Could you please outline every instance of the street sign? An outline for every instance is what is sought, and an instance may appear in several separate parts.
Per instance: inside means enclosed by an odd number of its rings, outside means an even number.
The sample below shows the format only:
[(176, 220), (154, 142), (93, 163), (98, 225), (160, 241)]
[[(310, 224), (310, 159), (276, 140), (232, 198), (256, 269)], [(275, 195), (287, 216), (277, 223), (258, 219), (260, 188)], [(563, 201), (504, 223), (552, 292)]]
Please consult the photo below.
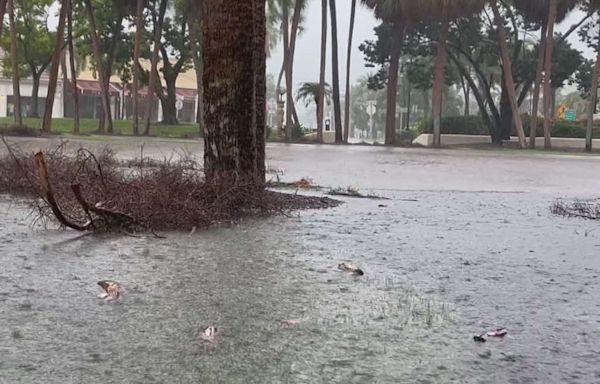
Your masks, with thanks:
[(377, 104), (373, 101), (369, 101), (367, 107), (367, 114), (370, 116), (374, 116), (377, 110), (376, 105)]
[(565, 120), (569, 121), (571, 122), (576, 121), (576, 110), (567, 110), (565, 113)]
[(563, 104), (557, 108), (557, 115), (560, 120), (564, 120), (565, 119), (565, 115), (567, 111), (567, 106)]

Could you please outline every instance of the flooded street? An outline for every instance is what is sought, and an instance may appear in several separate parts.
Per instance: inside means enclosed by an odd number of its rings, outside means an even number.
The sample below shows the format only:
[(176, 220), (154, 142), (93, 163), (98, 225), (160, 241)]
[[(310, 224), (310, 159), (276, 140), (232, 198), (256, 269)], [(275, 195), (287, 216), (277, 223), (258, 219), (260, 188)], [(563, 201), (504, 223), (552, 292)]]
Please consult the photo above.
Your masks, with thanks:
[[(168, 233), (167, 238), (87, 236), (30, 225), (35, 217), (24, 203), (0, 196), (0, 370), (0, 383), (570, 383), (600, 383), (600, 223), (552, 216), (548, 207), (557, 198), (597, 198), (600, 191), (600, 157), (503, 151), (400, 149), (269, 145), (267, 150), (269, 167), (280, 171), (283, 182), (311, 177), (317, 185), (336, 187), (352, 186), (390, 198), (386, 200), (341, 199), (346, 203), (332, 210), (306, 212), (188, 234)], [(162, 157), (174, 152), (199, 154), (199, 143), (154, 141), (144, 146), (145, 155)], [(125, 288), (123, 298), (110, 304), (100, 299), (97, 280), (117, 280)], [(474, 343), (473, 335), (505, 326), (509, 334), (502, 340)], [(223, 330), (220, 342), (209, 346), (200, 339), (199, 331), (209, 325)], [(118, 155), (126, 159), (140, 154), (139, 144), (114, 142)], [(340, 261), (352, 261), (366, 272), (361, 277), (344, 274), (335, 268)], [(51, 144), (37, 140), (19, 140), (27, 151)], [(284, 320), (298, 320), (296, 325), (285, 325)], [(100, 147), (102, 143), (88, 142), (85, 146)]]

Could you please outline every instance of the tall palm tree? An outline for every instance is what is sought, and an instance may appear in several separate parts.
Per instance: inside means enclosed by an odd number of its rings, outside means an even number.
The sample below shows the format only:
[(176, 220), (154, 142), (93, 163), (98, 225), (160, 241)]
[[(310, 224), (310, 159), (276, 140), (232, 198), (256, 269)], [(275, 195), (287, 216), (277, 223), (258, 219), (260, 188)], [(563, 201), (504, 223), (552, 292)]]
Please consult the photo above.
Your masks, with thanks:
[(155, 90), (158, 81), (159, 81), (157, 68), (161, 43), (161, 39), (163, 26), (168, 0), (160, 0), (159, 11), (157, 16), (153, 8), (154, 30), (154, 38), (153, 43), (154, 45), (151, 57), (151, 66), (149, 76), (149, 81), (146, 99), (146, 108), (144, 118), (144, 129), (143, 134), (147, 136), (150, 132), (150, 128), (151, 114), (153, 109)]
[(414, 7), (415, 4), (409, 0), (362, 0), (363, 4), (372, 9), (376, 17), (392, 25), (389, 72), (388, 76), (387, 89), (386, 123), (385, 130), (385, 145), (391, 145), (395, 144), (396, 138), (396, 115), (398, 86), (399, 80), (400, 60), (405, 36), (406, 26), (410, 20), (409, 14), (407, 12), (411, 3)]
[(237, 186), (248, 184), (264, 186), (264, 142), (261, 138), (264, 134), (264, 111), (265, 67), (266, 55), (264, 47), (266, 43), (265, 0), (206, 0), (204, 6), (204, 21), (203, 25), (205, 109), (204, 165), (206, 180), (212, 182), (220, 180), (232, 182)]
[(79, 97), (77, 85), (77, 71), (75, 61), (75, 52), (73, 38), (73, 0), (68, 0), (67, 21), (67, 41), (69, 56), (69, 63), (71, 75), (72, 91), (74, 115), (74, 134), (79, 134), (80, 132)]
[(351, 92), (350, 91), (350, 78), (351, 62), (352, 44), (355, 21), (356, 9), (357, 0), (352, 0), (351, 7), (351, 13), (349, 31), (347, 54), (346, 77), (345, 105), (344, 133), (343, 140), (346, 144), (348, 141), (349, 133), (351, 116), (350, 105)]
[[(4, 20), (4, 17), (6, 12), (7, 4), (8, 0), (0, 0), (0, 20)], [(2, 35), (3, 27), (4, 27), (4, 23), (0, 23), (0, 36)]]
[(577, 4), (581, 0), (514, 0), (514, 5), (524, 16), (527, 21), (540, 24), (542, 28), (538, 54), (538, 62), (536, 70), (536, 80), (534, 86), (532, 118), (530, 130), (530, 148), (535, 148), (535, 132), (537, 127), (539, 96), (542, 79), (543, 81), (543, 104), (544, 126), (544, 144), (545, 148), (551, 148), (552, 98), (551, 80), (552, 68), (552, 58), (554, 43), (554, 25), (559, 22), (565, 19), (568, 14)]
[(51, 64), (48, 87), (45, 106), (44, 116), (42, 126), (42, 132), (49, 133), (51, 129), (53, 109), (54, 102), (57, 84), (58, 73), (61, 55), (64, 49), (64, 32), (66, 20), (66, 14), (68, 10), (68, 0), (62, 0), (61, 5), (56, 36), (56, 41)]
[(140, 76), (140, 66), (139, 61), (141, 53), (141, 49), (142, 35), (144, 31), (144, 17), (143, 13), (144, 9), (144, 0), (136, 0), (136, 14), (135, 18), (136, 22), (136, 29), (134, 43), (133, 72), (132, 97), (133, 103), (133, 134), (137, 136), (139, 133), (139, 98)]
[(8, 0), (8, 7), (11, 42), (11, 60), (13, 84), (13, 99), (15, 124), (22, 125), (23, 123), (21, 108), (20, 86), (18, 66), (17, 47), (17, 37), (15, 23), (14, 0)]
[(323, 141), (323, 131), (325, 103), (326, 81), (325, 82), (326, 74), (326, 61), (327, 39), (327, 8), (328, 0), (322, 0), (322, 6), (321, 41), (320, 73), (319, 84), (319, 93), (317, 101), (317, 142), (322, 143)]
[(292, 125), (299, 123), (295, 109), (293, 94), (293, 73), (295, 49), (301, 17), (306, 4), (306, 0), (295, 0), (292, 21), (291, 31), (289, 37), (289, 45), (287, 49), (286, 68), (286, 109), (286, 138), (291, 141)]
[(108, 82), (105, 78), (105, 71), (101, 69), (102, 63), (102, 55), (96, 25), (95, 12), (91, 0), (84, 0), (86, 12), (90, 26), (90, 31), (94, 58), (100, 69), (97, 71), (99, 78), (101, 90), (101, 99), (104, 115), (104, 124), (99, 127), (102, 132), (106, 130), (110, 133), (112, 133), (113, 128), (110, 104), (110, 98)]
[[(597, 52), (596, 62), (593, 70), (591, 87), (590, 88), (590, 100), (588, 108), (587, 126), (586, 133), (586, 152), (592, 152), (592, 138), (594, 115), (598, 99), (598, 86), (600, 73), (600, 31), (599, 29), (598, 44), (599, 44), (596, 48)], [(600, 0), (590, 0), (589, 5), (591, 10), (596, 11), (596, 12), (600, 18)]]
[(330, 0), (329, 4), (330, 8), (332, 39), (332, 73), (333, 95), (334, 118), (335, 126), (335, 143), (338, 144), (343, 142), (341, 113), (340, 92), (339, 69), (338, 47), (337, 24), (336, 0)]
[(525, 136), (516, 96), (515, 87), (512, 72), (512, 66), (508, 50), (507, 37), (505, 27), (504, 19), (500, 13), (496, 1), (498, 0), (491, 0), (491, 5), (498, 31), (499, 42), (501, 54), (503, 74), (511, 107), (513, 117), (519, 139), (519, 144), (521, 148), (526, 149), (526, 143)]
[(331, 88), (329, 84), (325, 83), (322, 91), (320, 82), (304, 82), (297, 91), (296, 98), (297, 101), (304, 101), (305, 107), (314, 102), (317, 107), (317, 112), (316, 116), (317, 122), (321, 115), (321, 112), (319, 108), (319, 104), (321, 95), (323, 95), (325, 101), (329, 102), (331, 98)]

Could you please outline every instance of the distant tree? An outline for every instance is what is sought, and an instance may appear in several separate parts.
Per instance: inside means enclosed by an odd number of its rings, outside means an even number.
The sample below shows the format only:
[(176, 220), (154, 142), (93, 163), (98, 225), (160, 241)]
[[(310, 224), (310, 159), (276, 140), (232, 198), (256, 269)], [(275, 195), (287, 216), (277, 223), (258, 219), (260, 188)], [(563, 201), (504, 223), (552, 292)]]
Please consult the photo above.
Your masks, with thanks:
[[(297, 101), (303, 101), (306, 107), (307, 106), (314, 102), (316, 106), (320, 105), (319, 104), (319, 99), (321, 91), (320, 83), (316, 82), (304, 82), (297, 91), (296, 98)], [(331, 88), (329, 84), (325, 83), (325, 88), (324, 97), (328, 104), (331, 98)], [(317, 108), (317, 122), (319, 118), (319, 109)]]
[(9, 25), (10, 27), (10, 51), (12, 68), (16, 69), (12, 71), (13, 87), (14, 115), (16, 125), (23, 125), (21, 106), (20, 86), (18, 64), (18, 43), (17, 30), (15, 20), (15, 11), (14, 0), (8, 0)]
[[(53, 2), (52, 0), (14, 0), (15, 26), (17, 41), (17, 61), (20, 77), (31, 76), (33, 83), (31, 98), (31, 107), (28, 114), (29, 117), (39, 117), (39, 91), (41, 76), (51, 63), (56, 33), (50, 31), (48, 25), (49, 9)], [(4, 56), (2, 64), (5, 76), (11, 76), (12, 70), (11, 40), (9, 36), (3, 36), (0, 43), (1, 48), (8, 54)]]

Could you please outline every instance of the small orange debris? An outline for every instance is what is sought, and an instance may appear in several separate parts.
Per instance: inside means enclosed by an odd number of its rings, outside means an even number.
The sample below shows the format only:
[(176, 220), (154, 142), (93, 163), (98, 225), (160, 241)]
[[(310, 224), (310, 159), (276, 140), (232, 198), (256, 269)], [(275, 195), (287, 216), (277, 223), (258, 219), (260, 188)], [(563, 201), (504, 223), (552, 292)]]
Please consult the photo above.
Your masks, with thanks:
[(312, 180), (304, 178), (303, 178), (293, 183), (295, 184), (297, 188), (304, 189), (310, 189), (312, 186), (313, 185)]

